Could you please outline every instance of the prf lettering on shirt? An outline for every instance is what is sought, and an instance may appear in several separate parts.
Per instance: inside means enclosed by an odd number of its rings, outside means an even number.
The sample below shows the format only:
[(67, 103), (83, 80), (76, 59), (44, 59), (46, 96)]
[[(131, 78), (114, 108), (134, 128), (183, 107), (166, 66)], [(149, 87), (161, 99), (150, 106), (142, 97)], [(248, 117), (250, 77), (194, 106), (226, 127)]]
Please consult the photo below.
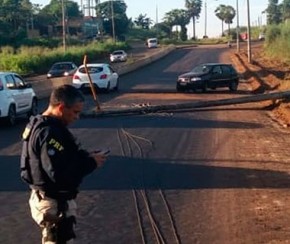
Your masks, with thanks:
[(65, 150), (64, 149), (64, 147), (57, 141), (53, 138), (51, 138), (48, 144), (53, 146), (53, 147), (59, 151)]

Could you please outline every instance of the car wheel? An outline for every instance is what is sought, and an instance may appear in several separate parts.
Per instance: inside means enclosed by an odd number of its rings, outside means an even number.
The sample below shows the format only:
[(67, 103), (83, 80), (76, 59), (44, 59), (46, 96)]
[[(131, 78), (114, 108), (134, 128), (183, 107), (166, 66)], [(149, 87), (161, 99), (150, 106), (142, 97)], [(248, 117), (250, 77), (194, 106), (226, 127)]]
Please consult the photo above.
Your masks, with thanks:
[(11, 126), (15, 124), (16, 122), (16, 113), (15, 106), (11, 105), (10, 106), (8, 112), (8, 114), (6, 120), (7, 124)]
[(32, 116), (36, 115), (38, 112), (38, 105), (37, 100), (35, 97), (32, 102), (31, 108), (29, 112), (28, 113), (29, 118), (31, 116)]
[(184, 92), (185, 90), (185, 88), (180, 86), (181, 85), (177, 84), (176, 87), (177, 92)]
[(108, 94), (110, 91), (110, 83), (109, 81), (105, 90)]
[(237, 91), (238, 85), (239, 84), (235, 81), (234, 81), (230, 83), (229, 87), (230, 91)]
[(116, 84), (115, 88), (114, 86), (114, 91), (118, 91), (119, 89), (119, 79), (117, 79)]

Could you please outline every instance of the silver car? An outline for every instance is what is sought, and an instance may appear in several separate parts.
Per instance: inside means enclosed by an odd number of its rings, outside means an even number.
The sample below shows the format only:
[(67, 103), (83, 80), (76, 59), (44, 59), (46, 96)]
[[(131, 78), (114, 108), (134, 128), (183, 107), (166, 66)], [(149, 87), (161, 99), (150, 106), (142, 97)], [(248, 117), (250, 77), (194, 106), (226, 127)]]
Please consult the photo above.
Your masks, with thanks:
[(119, 76), (109, 64), (103, 63), (90, 63), (92, 64), (82, 65), (78, 68), (73, 77), (72, 82), (75, 87), (79, 89), (85, 89), (90, 88), (90, 78), (92, 82), (96, 89), (101, 90), (108, 92), (111, 90), (113, 90), (117, 91), (119, 87)]
[(19, 74), (11, 72), (0, 72), (0, 118), (2, 118), (10, 125), (15, 124), (16, 118), (19, 115), (27, 114), (28, 116), (32, 115), (36, 115), (38, 111), (38, 102), (37, 97), (35, 93), (30, 84), (27, 84)]
[(118, 50), (114, 51), (114, 52), (110, 54), (110, 60), (112, 63), (115, 62), (123, 62), (127, 61), (127, 53), (123, 50)]

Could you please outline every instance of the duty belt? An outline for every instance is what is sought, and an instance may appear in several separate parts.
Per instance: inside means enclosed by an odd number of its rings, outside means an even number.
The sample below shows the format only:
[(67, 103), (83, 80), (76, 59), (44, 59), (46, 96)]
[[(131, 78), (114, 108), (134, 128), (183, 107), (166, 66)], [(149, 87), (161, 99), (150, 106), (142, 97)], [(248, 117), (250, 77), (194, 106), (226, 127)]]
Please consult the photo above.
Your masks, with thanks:
[(51, 198), (57, 200), (71, 200), (76, 198), (77, 193), (75, 192), (63, 191), (53, 192), (49, 191), (45, 191), (33, 188), (32, 186), (31, 189), (37, 192), (42, 198), (45, 197)]

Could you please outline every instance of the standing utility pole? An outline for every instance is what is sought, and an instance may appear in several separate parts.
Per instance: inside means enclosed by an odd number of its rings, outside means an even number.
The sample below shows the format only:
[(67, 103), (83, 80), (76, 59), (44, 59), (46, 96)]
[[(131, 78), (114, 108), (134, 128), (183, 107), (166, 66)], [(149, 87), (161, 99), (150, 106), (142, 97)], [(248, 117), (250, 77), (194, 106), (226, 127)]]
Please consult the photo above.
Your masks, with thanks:
[(158, 31), (159, 33), (158, 26), (158, 6), (156, 3), (156, 18), (155, 22), (156, 32), (157, 38), (158, 36)]
[(111, 13), (112, 27), (112, 31), (113, 41), (115, 42), (116, 41), (115, 34), (115, 28), (114, 17), (114, 13), (113, 0), (111, 0)]
[(204, 34), (204, 38), (207, 38), (207, 3), (205, 0), (205, 27)]
[(64, 0), (62, 0), (61, 4), (62, 2), (62, 31), (63, 43), (63, 47), (65, 53), (66, 51), (66, 26), (65, 15), (65, 11)]
[(237, 18), (236, 34), (237, 38), (236, 36), (237, 40), (237, 51), (239, 54), (240, 50), (240, 41), (239, 37), (240, 39), (239, 22), (239, 5), (238, 0), (236, 0), (236, 4)]
[(248, 43), (247, 41), (248, 45), (248, 62), (250, 63), (252, 62), (251, 51), (251, 34), (250, 19), (250, 13), (249, 4), (249, 0), (247, 0), (247, 23), (248, 21), (247, 26), (247, 33)]

